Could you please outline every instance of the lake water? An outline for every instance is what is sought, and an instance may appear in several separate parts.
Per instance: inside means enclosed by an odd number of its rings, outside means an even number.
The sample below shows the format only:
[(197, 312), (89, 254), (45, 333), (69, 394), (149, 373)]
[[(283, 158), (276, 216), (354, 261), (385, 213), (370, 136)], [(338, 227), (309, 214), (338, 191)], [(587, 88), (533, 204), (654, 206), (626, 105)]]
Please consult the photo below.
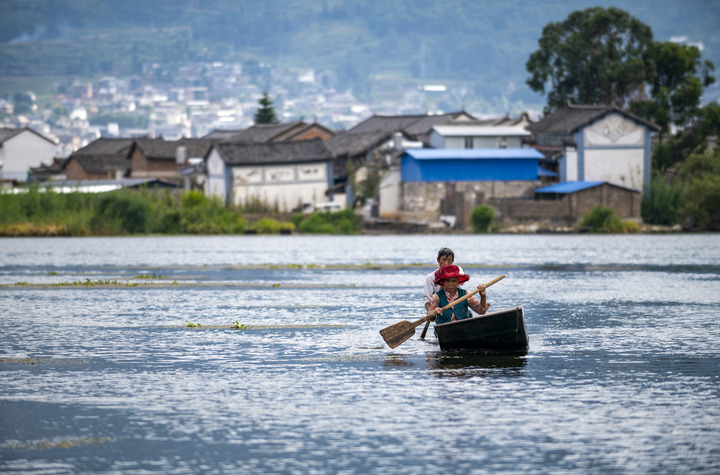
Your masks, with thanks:
[[(0, 239), (0, 470), (20, 473), (404, 473), (720, 473), (720, 235), (552, 235), (414, 236), (287, 236)], [(531, 346), (525, 356), (442, 353), (432, 332), (422, 341), (417, 335), (395, 349), (387, 348), (378, 331), (394, 323), (423, 317), (422, 284), (440, 247), (451, 247), (471, 279), (466, 289), (505, 273), (508, 277), (487, 290), (493, 309), (522, 305)]]

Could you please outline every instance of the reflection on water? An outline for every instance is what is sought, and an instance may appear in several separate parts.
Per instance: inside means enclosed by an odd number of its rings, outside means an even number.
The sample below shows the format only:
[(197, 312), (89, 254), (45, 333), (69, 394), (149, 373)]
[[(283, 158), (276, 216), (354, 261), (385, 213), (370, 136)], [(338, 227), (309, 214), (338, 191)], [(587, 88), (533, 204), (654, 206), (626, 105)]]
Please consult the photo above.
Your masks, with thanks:
[[(332, 236), (39, 239), (0, 239), (0, 470), (22, 473), (537, 473), (718, 473), (720, 469), (720, 354), (717, 310), (720, 306), (720, 250), (717, 235), (630, 236)], [(432, 331), (421, 341), (418, 334), (395, 349), (387, 348), (378, 331), (399, 321), (423, 317), (422, 286), (439, 247), (451, 246), (460, 265), (471, 275), (470, 287), (504, 273), (508, 277), (487, 291), (494, 309), (522, 305), (531, 347), (524, 356), (441, 351)], [(88, 285), (87, 280), (118, 280), (118, 284)]]
[(491, 354), (478, 351), (459, 351), (442, 351), (434, 353), (428, 353), (426, 361), (427, 368), (434, 371), (434, 375), (438, 377), (469, 377), (493, 375), (512, 376), (518, 376), (522, 374), (521, 370), (526, 364), (526, 356), (517, 354), (513, 355)]

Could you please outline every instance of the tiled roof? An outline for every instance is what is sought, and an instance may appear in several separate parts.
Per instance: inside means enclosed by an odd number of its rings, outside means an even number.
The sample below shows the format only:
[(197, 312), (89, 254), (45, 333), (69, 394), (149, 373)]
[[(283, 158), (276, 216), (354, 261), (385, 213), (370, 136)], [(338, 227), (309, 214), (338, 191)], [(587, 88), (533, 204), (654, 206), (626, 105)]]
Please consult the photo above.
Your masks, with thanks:
[(394, 134), (384, 131), (375, 131), (377, 132), (360, 133), (342, 132), (335, 135), (326, 142), (331, 151), (338, 157), (346, 155), (352, 157), (366, 153), (371, 149), (377, 146), (389, 138)]
[(655, 131), (660, 130), (656, 125), (644, 119), (614, 106), (608, 106), (602, 105), (598, 106), (580, 105), (571, 104), (566, 107), (558, 110), (537, 122), (528, 125), (528, 129), (534, 133), (550, 133), (567, 134), (572, 133), (581, 127), (595, 121), (612, 112), (618, 113), (644, 125)]
[(302, 121), (294, 121), (296, 122), (271, 124), (256, 124), (240, 132), (225, 140), (228, 142), (237, 143), (261, 143), (270, 141), (286, 133), (290, 132), (296, 128), (307, 125)]
[(204, 157), (212, 145), (218, 141), (206, 138), (200, 139), (192, 139), (186, 138), (175, 141), (167, 141), (160, 139), (152, 139), (145, 138), (141, 139), (136, 139), (135, 142), (146, 158), (158, 160), (176, 160), (177, 148), (182, 146), (186, 148), (186, 158), (197, 158)]
[(2, 143), (26, 130), (25, 128), (19, 128), (15, 129), (7, 128), (0, 128), (0, 143)]
[(124, 154), (128, 157), (135, 139), (131, 138), (109, 138), (101, 137), (82, 148), (74, 152), (73, 155), (95, 155)]
[(0, 128), (0, 144), (23, 132), (27, 131), (49, 142), (54, 144), (55, 142), (47, 137), (29, 127), (25, 127), (21, 128)]
[(247, 165), (312, 162), (333, 160), (333, 154), (320, 138), (311, 140), (261, 143), (239, 143), (219, 142), (214, 146), (223, 160), (230, 165)]
[(88, 173), (106, 173), (110, 171), (117, 170), (125, 171), (130, 169), (131, 163), (130, 158), (120, 155), (99, 154), (95, 155), (87, 154), (75, 154), (70, 158), (77, 161), (84, 170)]

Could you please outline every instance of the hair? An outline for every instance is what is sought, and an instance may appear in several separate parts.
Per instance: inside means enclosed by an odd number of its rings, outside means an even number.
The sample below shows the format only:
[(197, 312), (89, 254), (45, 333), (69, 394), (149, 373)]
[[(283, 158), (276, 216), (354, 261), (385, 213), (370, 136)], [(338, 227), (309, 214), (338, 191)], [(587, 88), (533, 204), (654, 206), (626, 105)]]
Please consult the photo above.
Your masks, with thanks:
[(454, 252), (450, 249), (446, 247), (444, 247), (439, 250), (437, 258), (439, 259), (442, 257), (450, 256), (454, 259)]

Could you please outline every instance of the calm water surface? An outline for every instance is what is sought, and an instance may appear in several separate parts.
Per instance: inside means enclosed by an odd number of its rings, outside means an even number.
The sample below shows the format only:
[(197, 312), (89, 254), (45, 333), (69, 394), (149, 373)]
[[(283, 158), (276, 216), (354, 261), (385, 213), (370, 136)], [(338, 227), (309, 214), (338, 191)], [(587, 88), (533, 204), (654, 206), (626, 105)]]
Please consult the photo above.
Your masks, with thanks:
[[(0, 239), (0, 470), (21, 473), (478, 473), (719, 473), (720, 465), (720, 235), (603, 236), (572, 235), (492, 236), (229, 237)], [(392, 351), (384, 344), (378, 330), (401, 320), (422, 317), (422, 282), (440, 246), (450, 246), (471, 278), (469, 287), (506, 273), (508, 277), (487, 291), (494, 309), (523, 305), (531, 347), (525, 356), (443, 353), (433, 335), (422, 341), (418, 335)], [(112, 286), (81, 285), (111, 280)]]

